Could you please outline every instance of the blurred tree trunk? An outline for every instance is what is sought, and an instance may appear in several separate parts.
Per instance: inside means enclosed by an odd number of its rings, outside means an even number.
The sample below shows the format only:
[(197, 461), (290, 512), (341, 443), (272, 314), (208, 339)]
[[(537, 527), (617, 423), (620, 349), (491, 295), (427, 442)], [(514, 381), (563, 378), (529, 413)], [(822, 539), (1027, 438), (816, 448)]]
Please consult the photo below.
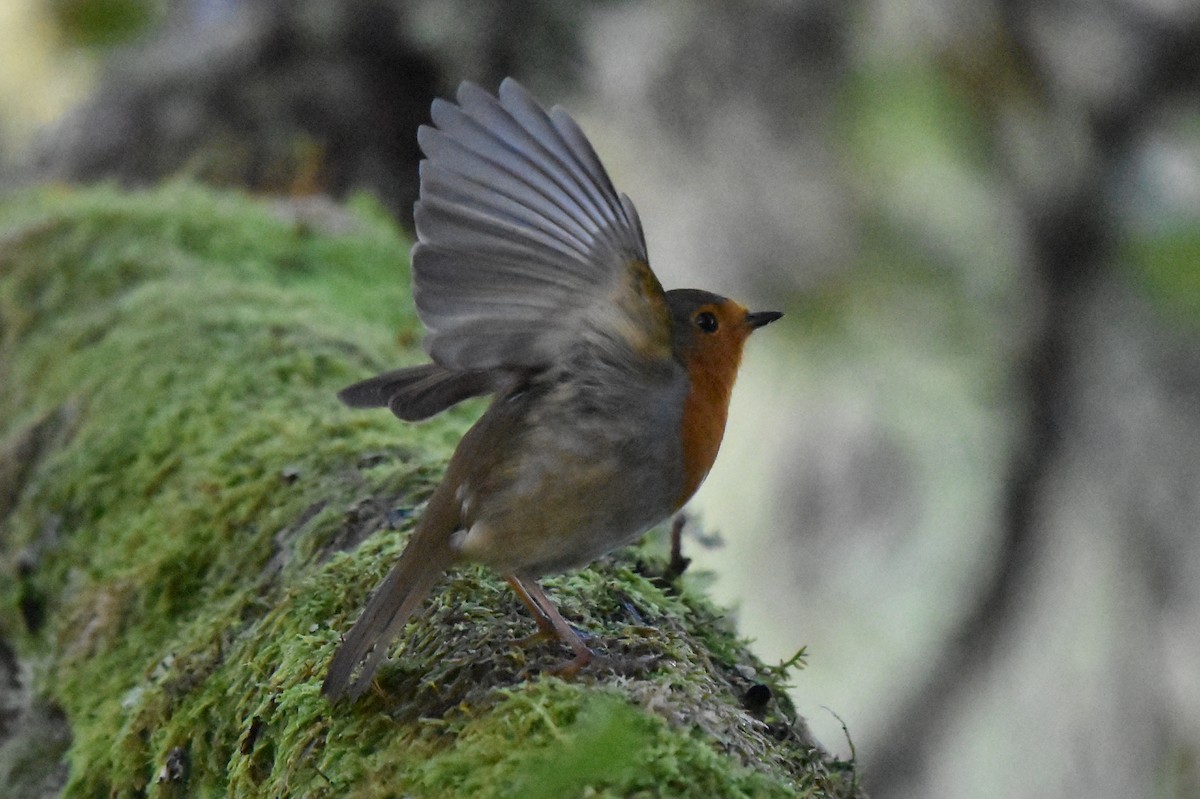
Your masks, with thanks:
[[(1002, 176), (1017, 196), (1030, 245), (1029, 262), (1038, 317), (1015, 375), (1025, 422), (1017, 437), (1005, 478), (998, 547), (993, 568), (922, 678), (892, 715), (869, 762), (879, 796), (909, 796), (934, 767), (939, 751), (933, 739), (996, 669), (1005, 669), (1004, 648), (1038, 625), (1028, 616), (1030, 595), (1036, 592), (1064, 532), (1087, 516), (1100, 516), (1092, 534), (1097, 551), (1113, 546), (1123, 560), (1121, 581), (1150, 586), (1153, 607), (1139, 608), (1147, 621), (1175, 605), (1183, 589), (1176, 569), (1160, 560), (1168, 551), (1182, 554), (1174, 527), (1194, 514), (1191, 486), (1200, 478), (1195, 453), (1196, 405), (1181, 398), (1199, 391), (1194, 333), (1172, 327), (1174, 313), (1195, 314), (1195, 280), (1180, 274), (1142, 275), (1137, 241), (1163, 237), (1167, 250), (1175, 218), (1145, 219), (1132, 180), (1150, 137), (1163, 134), (1173, 116), (1200, 96), (1200, 17), (1177, 26), (1062, 3), (1000, 3), (998, 39), (980, 108)], [(1143, 760), (1126, 778), (1146, 772), (1166, 775), (1178, 767), (1168, 752), (1180, 721), (1164, 706), (1157, 720), (1121, 718), (1160, 740), (1127, 754)], [(1095, 40), (1076, 53), (1063, 46), (1073, 32), (1117, 37), (1129, 47), (1109, 52)], [(1138, 648), (1131, 639), (1114, 658), (1113, 674), (1137, 673)], [(1092, 740), (1093, 751), (1123, 750), (1128, 733), (1112, 725), (1116, 741)], [(1085, 494), (1101, 491), (1116, 518), (1107, 518)], [(1157, 506), (1147, 525), (1147, 504), (1155, 493), (1175, 497)], [(1120, 64), (1119, 75), (1095, 73), (1108, 56)], [(1141, 296), (1140, 281), (1158, 293), (1158, 308)], [(984, 78), (977, 63), (957, 77)], [(1156, 705), (1159, 688), (1138, 687)], [(1153, 404), (1134, 411), (1133, 394)], [(1108, 723), (1082, 719), (1080, 725), (1109, 728)], [(1197, 255), (1194, 235), (1184, 251)], [(1143, 644), (1153, 649), (1161, 645), (1151, 636)], [(1106, 541), (1110, 532), (1125, 540)]]

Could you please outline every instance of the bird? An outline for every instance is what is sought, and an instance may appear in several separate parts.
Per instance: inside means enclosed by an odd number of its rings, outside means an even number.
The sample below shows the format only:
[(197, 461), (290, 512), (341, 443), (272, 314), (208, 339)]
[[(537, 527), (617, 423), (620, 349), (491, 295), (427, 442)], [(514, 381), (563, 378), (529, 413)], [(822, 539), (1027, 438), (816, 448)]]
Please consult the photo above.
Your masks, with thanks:
[(642, 225), (631, 199), (616, 190), (584, 132), (560, 106), (545, 110), (518, 81), (506, 77), (494, 95), (470, 81), (459, 85), (454, 101), (435, 99), (429, 124), (418, 128), (420, 192), (414, 207), (416, 241), (411, 250), (412, 292), (430, 363), (383, 373), (343, 389), (338, 398), (352, 408), (385, 408), (409, 423), (429, 418), (470, 397), (492, 395), (490, 406), (462, 437), (402, 553), (335, 651), (321, 690), (333, 702), (362, 695), (395, 639), (447, 571), (463, 561), (480, 562), (505, 578), (532, 615), (541, 636), (559, 638), (575, 655), (553, 672), (570, 678), (595, 656), (537, 582), (544, 575), (576, 569), (635, 539), (682, 508), (704, 481), (718, 453), (744, 345), (751, 333), (783, 316), (777, 311), (752, 312), (734, 300), (701, 289), (664, 290), (650, 267)]

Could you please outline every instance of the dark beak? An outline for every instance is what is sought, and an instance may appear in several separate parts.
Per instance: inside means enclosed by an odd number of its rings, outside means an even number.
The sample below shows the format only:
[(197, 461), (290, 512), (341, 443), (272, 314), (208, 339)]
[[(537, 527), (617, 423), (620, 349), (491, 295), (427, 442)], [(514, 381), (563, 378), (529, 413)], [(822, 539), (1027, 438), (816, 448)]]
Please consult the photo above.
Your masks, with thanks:
[(746, 317), (747, 324), (752, 330), (762, 327), (779, 319), (784, 315), (780, 312), (770, 311), (764, 312), (756, 312), (748, 313)]

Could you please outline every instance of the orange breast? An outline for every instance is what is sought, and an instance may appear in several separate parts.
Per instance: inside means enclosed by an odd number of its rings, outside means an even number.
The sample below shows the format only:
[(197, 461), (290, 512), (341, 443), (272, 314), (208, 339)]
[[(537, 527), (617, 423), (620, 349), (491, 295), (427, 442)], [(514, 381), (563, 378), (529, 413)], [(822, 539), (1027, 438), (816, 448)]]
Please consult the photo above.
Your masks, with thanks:
[(705, 479), (715, 460), (722, 440), (727, 418), (729, 401), (741, 357), (742, 341), (731, 338), (727, 341), (704, 342), (710, 346), (695, 347), (687, 359), (691, 386), (685, 402), (680, 432), (683, 458), (683, 487), (677, 504), (679, 508), (689, 500)]

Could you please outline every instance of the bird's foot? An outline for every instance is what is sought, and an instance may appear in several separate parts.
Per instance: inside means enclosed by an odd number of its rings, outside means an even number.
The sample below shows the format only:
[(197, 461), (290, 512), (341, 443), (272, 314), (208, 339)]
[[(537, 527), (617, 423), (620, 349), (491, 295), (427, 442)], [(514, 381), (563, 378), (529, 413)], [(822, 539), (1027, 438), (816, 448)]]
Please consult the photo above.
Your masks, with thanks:
[(577, 651), (576, 657), (546, 670), (546, 673), (567, 680), (572, 680), (582, 668), (593, 662), (606, 662), (607, 657), (597, 654), (589, 648), (584, 647), (581, 651)]
[(657, 655), (631, 656), (602, 654), (588, 648), (586, 654), (578, 654), (572, 659), (545, 670), (545, 673), (568, 680), (572, 679), (585, 667), (595, 670), (607, 671), (626, 677), (634, 677), (648, 674), (660, 659)]
[(512, 644), (518, 648), (527, 649), (542, 643), (553, 640), (558, 640), (559, 636), (553, 628), (541, 629), (529, 635), (512, 640)]

